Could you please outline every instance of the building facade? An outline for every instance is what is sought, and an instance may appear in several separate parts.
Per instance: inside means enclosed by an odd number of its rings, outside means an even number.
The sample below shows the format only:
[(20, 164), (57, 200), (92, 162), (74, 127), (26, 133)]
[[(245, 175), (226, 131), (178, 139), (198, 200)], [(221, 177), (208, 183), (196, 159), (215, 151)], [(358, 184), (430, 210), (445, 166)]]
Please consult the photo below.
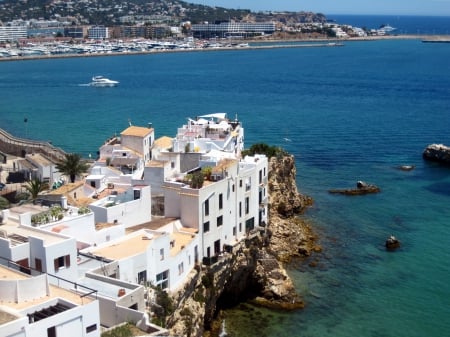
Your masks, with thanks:
[(269, 35), (274, 33), (276, 28), (276, 24), (272, 22), (251, 23), (235, 22), (229, 21), (231, 22), (223, 22), (216, 24), (205, 23), (203, 24), (192, 24), (191, 30), (194, 37), (199, 38), (242, 38), (265, 35)]

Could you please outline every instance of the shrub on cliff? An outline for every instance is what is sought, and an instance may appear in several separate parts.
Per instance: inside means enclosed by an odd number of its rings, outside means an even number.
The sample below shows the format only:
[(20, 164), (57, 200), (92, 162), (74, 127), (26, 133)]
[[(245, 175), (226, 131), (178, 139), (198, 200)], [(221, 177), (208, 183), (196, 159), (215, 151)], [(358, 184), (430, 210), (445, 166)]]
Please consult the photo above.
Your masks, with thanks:
[(245, 150), (242, 151), (242, 156), (244, 157), (247, 155), (252, 156), (256, 154), (262, 154), (266, 155), (268, 158), (275, 157), (280, 157), (288, 154), (285, 150), (280, 147), (272, 146), (267, 145), (269, 144), (261, 143), (256, 143), (258, 144), (253, 144), (249, 149)]
[(9, 208), (9, 202), (6, 198), (2, 197), (0, 197), (0, 209), (5, 209)]

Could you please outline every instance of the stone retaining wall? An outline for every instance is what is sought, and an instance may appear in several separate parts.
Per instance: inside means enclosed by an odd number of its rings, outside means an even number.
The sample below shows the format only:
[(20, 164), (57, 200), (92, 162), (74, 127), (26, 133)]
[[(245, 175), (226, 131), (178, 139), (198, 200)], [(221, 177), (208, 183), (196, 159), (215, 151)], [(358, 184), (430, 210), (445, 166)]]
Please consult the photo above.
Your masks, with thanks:
[(63, 159), (65, 157), (65, 153), (62, 149), (55, 147), (51, 144), (49, 142), (37, 141), (15, 137), (10, 134), (4, 130), (0, 128), (0, 152), (19, 157), (25, 157), (26, 154), (36, 153), (40, 153), (44, 155), (50, 159), (57, 160)]

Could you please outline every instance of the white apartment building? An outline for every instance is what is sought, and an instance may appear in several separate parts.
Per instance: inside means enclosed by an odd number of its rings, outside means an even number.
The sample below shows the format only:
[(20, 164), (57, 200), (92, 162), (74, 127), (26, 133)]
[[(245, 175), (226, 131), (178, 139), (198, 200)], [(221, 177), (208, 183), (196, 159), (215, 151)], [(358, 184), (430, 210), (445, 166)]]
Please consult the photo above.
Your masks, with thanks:
[(27, 27), (25, 26), (0, 26), (0, 42), (9, 42), (16, 41), (20, 39), (26, 39), (27, 37)]
[[(232, 246), (258, 227), (264, 227), (267, 222), (267, 214), (268, 192), (267, 188), (268, 170), (268, 161), (266, 156), (260, 155), (253, 157), (240, 158), (243, 147), (244, 130), (238, 120), (229, 121), (224, 113), (219, 113), (200, 116), (194, 120), (190, 119), (188, 124), (179, 129), (176, 137), (174, 138), (172, 152), (179, 155), (180, 166), (188, 169), (165, 177), (162, 187), (164, 191), (164, 204), (165, 216), (179, 218), (183, 225), (197, 230), (201, 239), (201, 257), (208, 259), (221, 253), (228, 246)], [(211, 177), (205, 182), (201, 188), (193, 188), (185, 181), (186, 173), (201, 169), (208, 166), (212, 168)], [(198, 161), (194, 162), (192, 157), (187, 157), (188, 150), (197, 155)], [(158, 158), (164, 158), (163, 151)]]
[(180, 286), (198, 261), (199, 255), (199, 239), (194, 229), (183, 227), (179, 221), (173, 221), (156, 230), (143, 229), (109, 242), (93, 247), (89, 247), (81, 251), (81, 253), (101, 257), (112, 262), (105, 266), (105, 270), (116, 278), (134, 284), (145, 284), (149, 282), (164, 289), (173, 290)]
[(88, 35), (89, 39), (98, 40), (108, 39), (109, 37), (109, 31), (108, 27), (102, 26), (93, 26), (88, 29)]

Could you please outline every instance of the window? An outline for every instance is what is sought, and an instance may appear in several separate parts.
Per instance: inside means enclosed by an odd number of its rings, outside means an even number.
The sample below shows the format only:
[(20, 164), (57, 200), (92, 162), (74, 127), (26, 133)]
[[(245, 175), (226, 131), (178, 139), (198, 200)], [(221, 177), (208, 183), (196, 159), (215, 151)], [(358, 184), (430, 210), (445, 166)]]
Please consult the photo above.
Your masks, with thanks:
[(242, 202), (239, 202), (239, 217), (243, 216), (242, 215)]
[(172, 169), (175, 168), (175, 162), (173, 161), (171, 161), (171, 167)]
[(160, 251), (160, 260), (164, 260), (164, 248), (161, 248)]
[(233, 229), (233, 236), (236, 236), (236, 226), (234, 226)]
[(246, 191), (249, 191), (251, 188), (251, 177), (247, 177), (245, 183)]
[(42, 272), (42, 263), (41, 259), (35, 258), (35, 269), (40, 272)]
[(254, 229), (254, 218), (249, 219), (247, 220), (245, 226), (246, 224), (246, 231), (250, 231), (250, 230)]
[(219, 227), (223, 225), (223, 217), (222, 215), (218, 217), (217, 218), (217, 227)]
[(233, 183), (232, 188), (232, 192), (235, 192), (235, 185)]
[(133, 197), (134, 199), (132, 200), (136, 200), (140, 199), (141, 191), (137, 189), (135, 190), (133, 190)]
[(209, 232), (210, 228), (209, 229), (210, 225), (209, 221), (208, 221), (204, 223), (203, 227), (203, 231), (204, 233)]
[(223, 207), (223, 195), (221, 192), (219, 195), (219, 209), (222, 209)]
[(163, 272), (156, 275), (156, 286), (161, 287), (159, 288), (164, 289), (168, 288), (169, 284), (169, 278), (168, 280), (169, 271), (167, 270)]
[(205, 200), (205, 216), (208, 216), (209, 214), (209, 199), (207, 200)]
[(239, 183), (239, 187), (242, 187), (242, 180), (240, 180)]
[(260, 170), (259, 173), (259, 184), (263, 183), (262, 182), (262, 170)]
[(98, 325), (94, 324), (92, 325), (91, 325), (87, 327), (86, 328), (86, 333), (89, 333), (97, 330), (97, 326)]
[(246, 197), (245, 200), (245, 214), (248, 214), (249, 212), (249, 197)]
[(179, 275), (183, 274), (184, 270), (184, 265), (182, 261), (178, 266), (178, 271)]
[(146, 270), (139, 272), (138, 275), (138, 284), (145, 284), (145, 283), (147, 280), (147, 274)]
[(55, 272), (61, 269), (70, 267), (70, 255), (65, 255), (67, 256), (62, 256), (58, 258), (54, 259), (54, 266)]
[(242, 232), (242, 223), (239, 223), (239, 232)]
[(47, 337), (56, 337), (56, 329), (54, 325), (53, 327), (51, 327), (47, 328)]

